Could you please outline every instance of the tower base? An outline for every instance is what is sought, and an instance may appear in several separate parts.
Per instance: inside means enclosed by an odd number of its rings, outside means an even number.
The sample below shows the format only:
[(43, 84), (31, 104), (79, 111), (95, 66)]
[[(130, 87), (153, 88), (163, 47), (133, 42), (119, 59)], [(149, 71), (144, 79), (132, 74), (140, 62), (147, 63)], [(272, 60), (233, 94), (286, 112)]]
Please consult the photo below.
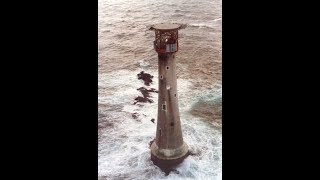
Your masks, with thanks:
[(167, 149), (169, 150), (163, 149), (159, 149), (155, 142), (156, 141), (154, 141), (151, 146), (151, 161), (152, 161), (154, 165), (158, 166), (162, 171), (166, 173), (166, 175), (170, 175), (168, 174), (175, 169), (179, 164), (183, 162), (183, 161), (189, 154), (189, 152), (188, 147), (186, 143), (183, 143), (183, 145), (177, 149)]

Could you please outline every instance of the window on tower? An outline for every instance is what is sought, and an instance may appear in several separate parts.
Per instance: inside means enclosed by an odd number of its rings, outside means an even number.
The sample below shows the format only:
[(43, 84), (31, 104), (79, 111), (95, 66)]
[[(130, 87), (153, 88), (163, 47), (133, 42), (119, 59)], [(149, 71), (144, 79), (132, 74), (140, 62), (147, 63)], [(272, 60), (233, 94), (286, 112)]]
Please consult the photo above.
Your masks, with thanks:
[(162, 110), (166, 110), (166, 104), (162, 104)]

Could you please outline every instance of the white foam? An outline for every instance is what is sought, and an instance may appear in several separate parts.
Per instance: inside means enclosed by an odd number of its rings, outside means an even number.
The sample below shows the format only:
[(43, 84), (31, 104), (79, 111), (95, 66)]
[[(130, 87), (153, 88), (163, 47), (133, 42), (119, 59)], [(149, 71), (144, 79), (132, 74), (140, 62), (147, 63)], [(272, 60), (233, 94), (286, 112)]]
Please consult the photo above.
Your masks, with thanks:
[(213, 24), (205, 23), (193, 23), (189, 24), (189, 26), (203, 28), (214, 28), (214, 25)]
[(141, 59), (143, 60), (139, 60), (138, 62), (140, 67), (145, 68), (151, 65), (150, 64), (147, 60)]

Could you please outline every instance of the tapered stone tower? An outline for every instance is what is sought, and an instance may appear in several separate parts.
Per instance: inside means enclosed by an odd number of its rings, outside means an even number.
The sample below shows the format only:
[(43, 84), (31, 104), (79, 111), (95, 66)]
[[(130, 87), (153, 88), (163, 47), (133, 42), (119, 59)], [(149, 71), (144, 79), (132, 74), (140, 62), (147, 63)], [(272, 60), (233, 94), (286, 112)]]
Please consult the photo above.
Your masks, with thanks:
[(159, 80), (158, 103), (157, 130), (155, 139), (151, 145), (151, 160), (167, 174), (171, 171), (187, 157), (189, 153), (187, 144), (183, 140), (180, 121), (177, 90), (177, 83), (175, 61), (175, 54), (178, 50), (179, 45), (178, 42), (178, 30), (182, 28), (182, 25), (176, 24), (156, 24), (150, 28), (155, 31), (155, 36), (154, 47), (158, 55), (158, 73)]

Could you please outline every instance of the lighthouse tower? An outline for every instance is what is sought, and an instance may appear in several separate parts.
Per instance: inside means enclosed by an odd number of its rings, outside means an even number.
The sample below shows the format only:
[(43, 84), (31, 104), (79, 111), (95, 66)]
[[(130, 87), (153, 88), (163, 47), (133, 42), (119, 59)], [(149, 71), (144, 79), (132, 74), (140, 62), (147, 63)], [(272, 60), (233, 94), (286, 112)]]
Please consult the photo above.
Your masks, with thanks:
[(157, 130), (155, 139), (151, 145), (151, 160), (167, 174), (171, 171), (187, 157), (189, 153), (187, 144), (183, 140), (179, 113), (176, 75), (175, 54), (178, 50), (179, 46), (178, 41), (178, 30), (182, 28), (182, 25), (176, 24), (166, 24), (157, 24), (152, 26), (151, 29), (155, 31), (155, 36), (154, 47), (158, 55), (158, 75), (159, 79), (158, 102)]

